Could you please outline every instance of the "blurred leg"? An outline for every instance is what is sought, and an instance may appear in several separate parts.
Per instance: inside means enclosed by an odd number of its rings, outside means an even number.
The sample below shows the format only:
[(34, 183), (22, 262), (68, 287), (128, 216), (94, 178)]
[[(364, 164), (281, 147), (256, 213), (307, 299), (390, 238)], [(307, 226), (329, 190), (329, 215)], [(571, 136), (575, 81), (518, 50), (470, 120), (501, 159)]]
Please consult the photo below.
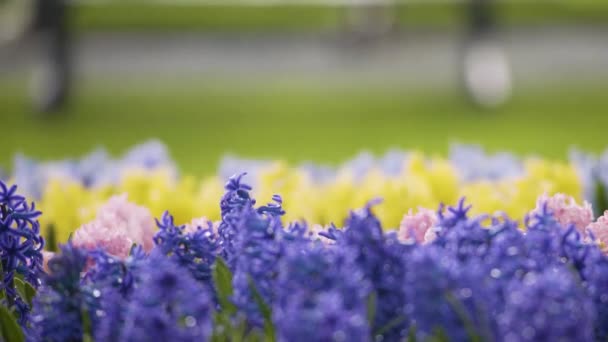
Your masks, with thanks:
[(497, 36), (497, 24), (492, 0), (469, 0), (468, 12), (469, 18), (469, 31), (464, 45), (462, 70), (465, 89), (471, 98), (476, 104), (486, 107), (493, 107), (501, 105), (509, 98), (511, 91), (511, 73), (507, 57), (504, 52)]
[(492, 32), (496, 29), (496, 16), (493, 10), (491, 0), (470, 0), (469, 11), (469, 16), (471, 31), (473, 35), (483, 35)]
[(35, 67), (32, 80), (32, 98), (35, 106), (39, 111), (47, 112), (59, 109), (66, 102), (70, 87), (71, 73), (70, 39), (68, 29), (67, 4), (65, 0), (36, 0), (34, 31), (38, 45)]

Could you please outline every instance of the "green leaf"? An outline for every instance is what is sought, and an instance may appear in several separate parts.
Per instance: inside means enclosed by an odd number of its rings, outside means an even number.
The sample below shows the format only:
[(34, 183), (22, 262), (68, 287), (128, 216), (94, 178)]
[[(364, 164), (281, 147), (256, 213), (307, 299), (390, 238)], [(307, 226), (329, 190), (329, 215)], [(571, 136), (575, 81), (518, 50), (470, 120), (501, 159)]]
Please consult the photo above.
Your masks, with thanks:
[(264, 333), (263, 333), (257, 329), (254, 329), (250, 331), (246, 338), (246, 341), (249, 342), (266, 342), (270, 340), (266, 338), (265, 339)]
[(452, 293), (448, 292), (444, 295), (447, 301), (460, 319), (463, 323), (466, 331), (469, 336), (470, 341), (475, 342), (481, 342), (482, 340), (479, 334), (476, 332), (475, 325), (469, 316), (467, 311), (463, 304), (452, 294)]
[(386, 333), (400, 324), (406, 321), (406, 317), (402, 315), (400, 315), (395, 318), (394, 318), (374, 333), (374, 336), (382, 335)]
[(218, 257), (216, 260), (215, 265), (213, 272), (213, 278), (219, 302), (222, 308), (222, 311), (229, 316), (236, 314), (237, 310), (236, 306), (231, 302), (230, 298), (233, 294), (232, 278), (233, 278), (232, 274), (227, 265), (223, 259)]
[(215, 264), (213, 271), (213, 279), (216, 291), (221, 308), (221, 311), (216, 311), (214, 315), (214, 326), (213, 330), (212, 341), (217, 342), (239, 341), (242, 340), (235, 337), (238, 329), (234, 328), (232, 318), (237, 314), (237, 309), (230, 299), (233, 294), (232, 280), (233, 276), (226, 263), (222, 258), (217, 258)]
[(21, 298), (31, 307), (32, 305), (32, 301), (33, 299), (36, 294), (36, 290), (27, 282), (22, 279), (22, 277), (17, 277), (17, 275), (14, 279), (14, 281), (15, 287)]
[(602, 183), (596, 180), (595, 185), (596, 183), (595, 194), (595, 199), (596, 213), (600, 215), (601, 215), (605, 212), (604, 211), (608, 210), (608, 199), (606, 196), (606, 191)]
[(244, 341), (247, 333), (247, 324), (246, 319), (242, 318), (238, 322), (235, 327), (234, 325), (230, 331), (230, 341)]
[[(0, 262), (0, 283), (4, 283), (4, 274), (3, 269), (2, 262)], [(5, 299), (6, 297), (6, 293), (4, 287), (0, 287), (0, 300)]]
[(242, 317), (237, 317), (233, 319), (226, 315), (216, 311), (214, 317), (213, 333), (211, 339), (212, 342), (235, 342), (246, 341), (250, 342), (252, 340), (246, 335), (254, 330), (248, 330), (247, 321)]
[(227, 332), (228, 328), (222, 314), (218, 312), (214, 312), (214, 316), (213, 333), (211, 339), (212, 342), (228, 342)]
[(416, 332), (416, 327), (415, 325), (411, 325), (408, 332), (408, 337), (407, 341), (410, 342), (415, 342), (417, 341)]
[(46, 230), (46, 234), (45, 249), (51, 252), (57, 252), (58, 250), (57, 238), (56, 233), (56, 229), (54, 225), (53, 224), (49, 224)]
[(375, 317), (377, 305), (377, 296), (376, 292), (371, 292), (367, 299), (367, 319), (370, 327), (374, 326)]
[(81, 309), (81, 313), (83, 332), (83, 336), (82, 341), (85, 342), (93, 342), (92, 336), (91, 334), (92, 330), (90, 317), (88, 312), (85, 307)]
[(30, 306), (31, 308), (33, 301), (33, 300), (37, 293), (37, 291), (30, 283), (26, 282), (25, 283), (25, 291), (26, 297), (25, 299)]
[(0, 327), (2, 337), (4, 341), (17, 342), (24, 342), (24, 335), (14, 316), (9, 310), (9, 309), (3, 306), (0, 306)]
[(428, 340), (430, 342), (449, 342), (449, 338), (447, 336), (445, 332), (442, 328), (438, 327), (436, 329), (435, 327), (433, 334)]
[(257, 304), (264, 319), (264, 325), (265, 341), (276, 341), (276, 337), (275, 330), (274, 326), (272, 322), (272, 311), (270, 307), (266, 304), (263, 298), (257, 289), (253, 280), (250, 276), (248, 279), (250, 288), (254, 299)]

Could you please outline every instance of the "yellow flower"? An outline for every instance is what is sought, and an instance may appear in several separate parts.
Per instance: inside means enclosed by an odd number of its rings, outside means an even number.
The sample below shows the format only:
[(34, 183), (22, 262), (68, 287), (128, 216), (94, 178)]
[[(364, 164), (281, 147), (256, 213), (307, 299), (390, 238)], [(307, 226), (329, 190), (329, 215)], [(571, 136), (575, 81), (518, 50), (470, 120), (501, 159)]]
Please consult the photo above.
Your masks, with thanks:
[(582, 195), (582, 186), (573, 166), (568, 164), (535, 159), (524, 162), (524, 172), (522, 176), (492, 182), (488, 181), (479, 181), (462, 185), (460, 193), (467, 198), (468, 203), (473, 204), (472, 213), (476, 214), (503, 211), (513, 218), (522, 220), (526, 213), (534, 207), (538, 196), (546, 193), (550, 195), (557, 193), (563, 193), (573, 196), (578, 202)]
[(40, 217), (41, 231), (46, 235), (50, 226), (53, 226), (57, 235), (57, 241), (61, 242), (65, 242), (73, 231), (75, 231), (82, 224), (92, 219), (95, 215), (97, 207), (103, 203), (111, 196), (112, 192), (109, 188), (103, 188), (94, 190), (86, 189), (80, 184), (62, 179), (63, 180), (55, 179), (49, 181), (45, 187), (38, 206), (43, 213)]
[[(342, 224), (349, 211), (363, 206), (371, 199), (382, 198), (384, 202), (373, 208), (387, 230), (397, 228), (404, 214), (410, 209), (421, 207), (436, 209), (440, 203), (453, 204), (462, 196), (467, 197), (467, 202), (473, 205), (472, 214), (505, 212), (514, 219), (522, 219), (527, 212), (534, 207), (537, 197), (542, 194), (565, 193), (580, 201), (582, 196), (581, 183), (573, 165), (537, 159), (529, 159), (524, 162), (524, 171), (521, 176), (492, 181), (485, 180), (463, 183), (459, 181), (458, 171), (448, 160), (438, 157), (429, 158), (420, 153), (412, 153), (404, 165), (402, 173), (396, 176), (388, 176), (379, 169), (373, 169), (357, 180), (351, 169), (340, 168), (332, 181), (324, 183), (315, 182), (307, 172), (279, 161), (271, 164), (258, 172), (253, 193), (259, 204), (268, 203), (274, 194), (282, 195), (286, 212), (285, 221), (305, 220), (313, 224)], [(167, 210), (174, 216), (177, 224), (187, 223), (194, 217), (204, 216), (212, 220), (221, 220), (219, 203), (224, 191), (224, 184), (217, 176), (200, 179), (193, 176), (183, 176), (176, 180), (170, 170), (164, 169), (151, 170), (133, 169), (125, 172), (117, 185), (87, 190), (82, 185), (62, 179), (49, 181), (44, 190), (39, 206), (43, 213), (41, 220), (43, 233), (51, 223), (57, 230), (59, 242), (64, 242), (72, 231), (93, 218), (98, 207), (112, 195), (126, 193), (130, 201), (148, 208), (156, 218)]]

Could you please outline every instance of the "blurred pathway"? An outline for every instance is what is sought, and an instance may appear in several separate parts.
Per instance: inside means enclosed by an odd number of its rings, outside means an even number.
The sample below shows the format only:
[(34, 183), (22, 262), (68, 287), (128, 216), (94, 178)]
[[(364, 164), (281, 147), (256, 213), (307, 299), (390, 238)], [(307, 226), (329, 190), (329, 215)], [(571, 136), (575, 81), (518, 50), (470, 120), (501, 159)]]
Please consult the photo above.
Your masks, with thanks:
[[(327, 34), (323, 36), (291, 35), (217, 35), (188, 33), (92, 34), (79, 37), (76, 46), (76, 57), (78, 74), (87, 78), (166, 76), (183, 77), (276, 78), (330, 79), (365, 82), (403, 83), (429, 86), (457, 81), (462, 34), (439, 32), (404, 32), (369, 43), (357, 43), (337, 34)], [(549, 28), (522, 28), (505, 31), (501, 37), (510, 60), (516, 82), (564, 82), (572, 80), (595, 81), (608, 81), (608, 27), (588, 28), (553, 27)], [(13, 53), (0, 53), (0, 70), (4, 73), (16, 70), (16, 65), (26, 65), (28, 58), (21, 58), (23, 52)]]

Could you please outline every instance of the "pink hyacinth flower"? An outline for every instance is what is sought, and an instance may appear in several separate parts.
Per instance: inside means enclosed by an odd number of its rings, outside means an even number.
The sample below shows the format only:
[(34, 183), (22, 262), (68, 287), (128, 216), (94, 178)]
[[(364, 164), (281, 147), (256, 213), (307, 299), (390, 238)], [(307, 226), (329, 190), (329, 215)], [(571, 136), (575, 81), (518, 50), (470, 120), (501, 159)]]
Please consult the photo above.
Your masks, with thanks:
[(435, 211), (423, 208), (419, 208), (417, 213), (414, 214), (412, 209), (404, 216), (401, 222), (398, 236), (401, 241), (410, 241), (413, 239), (418, 242), (428, 242), (434, 239), (431, 228), (437, 223), (437, 216)]
[(603, 252), (608, 254), (608, 210), (604, 212), (603, 216), (599, 217), (596, 222), (590, 224), (587, 229), (594, 237), (598, 243)]
[(556, 220), (562, 225), (566, 227), (573, 224), (578, 231), (585, 234), (585, 228), (592, 223), (594, 218), (592, 208), (588, 202), (584, 201), (582, 205), (578, 205), (573, 197), (559, 193), (552, 196), (549, 196), (545, 194), (540, 196), (537, 200), (536, 208), (530, 214), (541, 213), (546, 202), (547, 208), (552, 212)]
[(48, 263), (55, 255), (55, 253), (54, 252), (46, 251), (43, 250), (42, 252), (43, 260), (43, 270), (48, 273), (49, 272)]
[(153, 239), (155, 223), (152, 216), (147, 208), (141, 207), (127, 201), (127, 196), (124, 194), (119, 196), (115, 196), (111, 198), (98, 210), (96, 218), (92, 221), (81, 226), (73, 235), (72, 242), (74, 246), (89, 249), (100, 247), (105, 249), (108, 253), (121, 258), (126, 258), (133, 244), (141, 245), (145, 251), (149, 251), (154, 247)]

